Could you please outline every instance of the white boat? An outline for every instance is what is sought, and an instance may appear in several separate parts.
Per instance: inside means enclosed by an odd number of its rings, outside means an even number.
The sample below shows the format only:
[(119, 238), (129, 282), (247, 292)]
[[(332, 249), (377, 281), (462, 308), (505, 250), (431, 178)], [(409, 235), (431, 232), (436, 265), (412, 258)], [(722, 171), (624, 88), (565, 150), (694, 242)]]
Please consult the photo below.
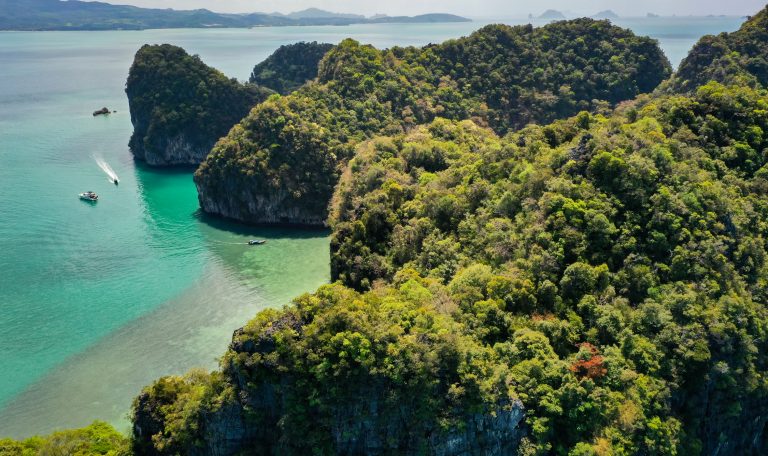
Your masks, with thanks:
[(88, 191), (79, 194), (79, 198), (82, 200), (94, 202), (98, 201), (98, 195), (94, 192), (90, 191)]

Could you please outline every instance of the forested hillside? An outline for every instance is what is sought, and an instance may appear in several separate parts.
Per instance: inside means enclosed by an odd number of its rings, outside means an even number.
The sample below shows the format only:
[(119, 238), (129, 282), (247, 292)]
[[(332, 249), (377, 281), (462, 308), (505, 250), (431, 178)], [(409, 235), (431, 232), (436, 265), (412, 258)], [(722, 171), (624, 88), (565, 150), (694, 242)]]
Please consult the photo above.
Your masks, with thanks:
[(751, 18), (736, 32), (702, 38), (682, 63), (672, 83), (672, 88), (679, 92), (692, 92), (702, 85), (712, 80), (727, 84), (743, 84), (768, 86), (768, 9), (764, 9), (755, 16)]
[(134, 155), (152, 165), (197, 165), (206, 157), (217, 140), (228, 133), (231, 128), (246, 116), (253, 107), (275, 93), (287, 94), (317, 77), (319, 61), (333, 45), (300, 42), (295, 44), (282, 46), (262, 62), (256, 65), (248, 83), (243, 84), (206, 65), (196, 56), (191, 56), (182, 49), (171, 45), (145, 45), (137, 52), (130, 70), (126, 88), (134, 130), (129, 145)]
[(290, 93), (311, 80), (317, 78), (318, 65), (323, 56), (332, 48), (333, 44), (312, 42), (301, 42), (293, 44), (280, 46), (277, 50), (266, 59), (255, 66), (250, 77), (250, 82), (262, 86), (269, 88), (283, 95)]
[[(382, 281), (394, 281), (406, 271), (447, 284), (458, 307), (452, 315), (491, 348), (514, 338), (523, 328), (540, 331), (575, 375), (595, 380), (597, 396), (585, 402), (599, 410), (597, 422), (576, 414), (574, 422), (544, 410), (538, 400), (551, 404), (554, 397), (523, 400), (530, 415), (551, 424), (550, 443), (573, 447), (580, 439), (589, 444), (604, 438), (631, 454), (647, 451), (642, 444), (617, 443), (628, 430), (627, 423), (609, 421), (626, 419), (627, 407), (634, 407), (631, 430), (649, 429), (654, 415), (669, 426), (665, 430), (684, 449), (700, 448), (710, 455), (722, 443), (722, 451), (748, 451), (751, 437), (761, 435), (760, 409), (765, 406), (766, 329), (768, 208), (764, 196), (768, 175), (765, 153), (768, 142), (759, 132), (768, 128), (766, 93), (711, 84), (700, 89), (694, 97), (644, 98), (609, 118), (585, 114), (544, 127), (530, 127), (500, 141), (475, 127), (439, 122), (408, 137), (379, 139), (364, 147), (351, 164), (337, 195), (332, 260), (334, 278), (363, 291)], [(644, 403), (633, 390), (640, 380), (655, 385), (657, 403)], [(577, 438), (570, 430), (578, 425), (595, 428)], [(595, 399), (621, 393), (614, 406)], [(573, 413), (563, 404), (562, 413)]]
[(152, 165), (197, 165), (205, 158), (217, 139), (224, 135), (258, 103), (264, 100), (272, 91), (252, 84), (241, 85), (237, 80), (228, 78), (216, 69), (207, 66), (196, 56), (191, 56), (179, 47), (166, 44), (152, 46), (146, 45), (139, 49), (130, 70), (126, 88), (134, 131), (129, 142), (130, 149), (136, 157)]
[[(251, 447), (280, 454), (343, 453), (366, 444), (372, 454), (439, 454), (443, 437), (468, 428), (454, 440), (475, 454), (509, 454), (509, 435), (528, 434), (520, 443), (520, 454), (761, 454), (764, 450), (768, 333), (766, 243), (768, 236), (768, 168), (765, 164), (768, 95), (762, 90), (707, 84), (692, 96), (642, 97), (608, 116), (584, 114), (546, 126), (532, 126), (502, 138), (468, 120), (460, 123), (439, 119), (414, 131), (364, 142), (345, 172), (334, 200), (333, 274), (342, 282), (301, 298), (283, 311), (266, 311), (236, 334), (220, 375), (159, 381), (137, 400), (138, 444), (170, 455), (148, 439), (148, 431), (177, 448), (226, 448), (227, 454)], [(241, 431), (238, 439), (225, 441), (214, 431), (225, 424)], [(509, 419), (508, 433), (494, 433), (493, 416)], [(475, 426), (463, 413), (470, 410), (484, 425)], [(402, 428), (382, 424), (408, 416)], [(511, 419), (524, 409), (525, 423)], [(190, 435), (176, 429), (200, 429)]]
[(608, 109), (617, 102), (654, 89), (670, 72), (669, 63), (653, 40), (636, 36), (605, 21), (582, 19), (535, 27), (488, 26), (465, 38), (423, 48), (396, 48), (382, 51), (347, 39), (327, 53), (320, 64), (318, 82), (285, 97), (271, 99), (254, 110), (226, 137), (221, 139), (195, 176), (203, 210), (246, 222), (324, 225), (327, 218), (327, 205), (341, 169), (353, 153), (356, 144), (377, 134), (396, 134), (438, 117), (475, 120), (479, 125), (488, 125), (501, 134), (533, 122), (545, 122), (575, 114), (581, 110)]

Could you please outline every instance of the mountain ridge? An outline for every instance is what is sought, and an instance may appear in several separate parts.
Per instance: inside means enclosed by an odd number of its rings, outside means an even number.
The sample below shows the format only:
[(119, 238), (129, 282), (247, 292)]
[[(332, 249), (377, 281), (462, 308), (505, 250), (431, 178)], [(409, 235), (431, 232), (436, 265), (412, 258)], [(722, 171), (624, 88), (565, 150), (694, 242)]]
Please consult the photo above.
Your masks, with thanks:
[(129, 5), (118, 5), (101, 2), (46, 0), (29, 0), (22, 2), (15, 0), (0, 0), (0, 30), (11, 31), (82, 30), (138, 30), (164, 28), (240, 28), (274, 26), (300, 26), (345, 25), (368, 23), (397, 22), (409, 23), (432, 22), (467, 22), (471, 19), (449, 14), (439, 13), (415, 16), (382, 17), (369, 19), (364, 16), (334, 13), (313, 8), (284, 15), (271, 14), (258, 12), (243, 14), (217, 13), (206, 9), (184, 10), (143, 8)]
[(592, 16), (591, 17), (595, 19), (607, 19), (611, 20), (620, 18), (620, 16), (612, 10), (608, 9), (610, 10), (604, 10), (599, 12)]
[(365, 15), (342, 13), (337, 13), (317, 8), (312, 7), (302, 10), (285, 14), (275, 13), (273, 14), (293, 19), (320, 18), (335, 18), (358, 19), (366, 19)]
[(566, 15), (562, 12), (557, 10), (552, 9), (548, 9), (540, 15), (537, 17), (540, 19), (562, 20), (566, 19)]

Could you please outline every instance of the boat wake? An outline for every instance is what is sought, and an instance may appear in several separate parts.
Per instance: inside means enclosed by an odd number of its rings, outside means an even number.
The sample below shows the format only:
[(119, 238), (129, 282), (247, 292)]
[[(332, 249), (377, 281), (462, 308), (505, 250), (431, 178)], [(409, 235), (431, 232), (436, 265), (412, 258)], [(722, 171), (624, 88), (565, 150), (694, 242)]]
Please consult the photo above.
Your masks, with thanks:
[(117, 184), (119, 182), (119, 178), (115, 172), (103, 158), (94, 155), (94, 159), (99, 167), (106, 173), (108, 177), (110, 182)]

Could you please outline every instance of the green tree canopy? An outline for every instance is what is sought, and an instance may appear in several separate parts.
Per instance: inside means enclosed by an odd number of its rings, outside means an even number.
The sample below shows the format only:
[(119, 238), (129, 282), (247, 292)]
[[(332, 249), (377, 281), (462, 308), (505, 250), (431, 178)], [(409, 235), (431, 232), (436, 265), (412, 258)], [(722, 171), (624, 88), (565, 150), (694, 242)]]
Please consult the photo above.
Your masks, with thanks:
[(317, 82), (283, 98), (272, 98), (251, 113), (226, 137), (220, 141), (195, 175), (203, 210), (248, 222), (275, 222), (323, 225), (327, 217), (327, 205), (342, 167), (353, 153), (356, 144), (375, 135), (400, 133), (438, 117), (457, 119), (471, 118), (501, 134), (533, 122), (544, 122), (615, 104), (655, 88), (670, 72), (670, 66), (656, 42), (601, 21), (584, 19), (555, 23), (540, 28), (495, 25), (484, 28), (464, 38), (422, 48), (395, 48), (383, 51), (347, 39), (328, 52), (320, 63)]

